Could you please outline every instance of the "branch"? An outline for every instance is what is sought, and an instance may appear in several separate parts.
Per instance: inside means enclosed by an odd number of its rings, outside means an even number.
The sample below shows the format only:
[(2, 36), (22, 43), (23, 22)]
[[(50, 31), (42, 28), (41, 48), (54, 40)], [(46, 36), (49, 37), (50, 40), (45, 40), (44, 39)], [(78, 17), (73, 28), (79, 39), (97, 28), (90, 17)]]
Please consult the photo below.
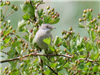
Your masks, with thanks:
[(81, 58), (78, 60), (83, 60), (89, 62), (100, 62), (100, 61), (96, 61), (91, 59)]
[(58, 75), (58, 73), (53, 70), (49, 65), (47, 65), (50, 70), (55, 74)]
[(52, 54), (41, 54), (35, 53), (31, 53), (22, 57), (18, 57), (6, 60), (0, 61), (0, 63), (11, 62), (9, 61), (20, 60), (22, 58), (24, 58), (30, 56), (59, 56), (71, 58), (74, 57), (69, 55), (64, 55)]
[(1, 52), (6, 54), (9, 55), (7, 52), (1, 51)]

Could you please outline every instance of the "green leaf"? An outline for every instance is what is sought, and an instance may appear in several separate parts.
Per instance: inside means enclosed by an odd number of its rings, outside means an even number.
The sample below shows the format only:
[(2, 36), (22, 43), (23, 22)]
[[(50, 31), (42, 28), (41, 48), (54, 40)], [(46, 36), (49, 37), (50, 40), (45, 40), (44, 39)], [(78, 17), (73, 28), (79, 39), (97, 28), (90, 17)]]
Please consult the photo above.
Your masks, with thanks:
[(60, 37), (56, 36), (55, 41), (54, 39), (54, 43), (56, 46), (62, 42), (60, 41), (62, 41)]
[(33, 29), (34, 35), (35, 35), (38, 29), (39, 28), (35, 27)]
[(29, 2), (28, 4), (20, 5), (23, 10), (24, 13), (28, 13), (28, 15), (29, 15), (33, 18), (35, 14), (35, 6), (32, 6)]
[(68, 46), (65, 40), (62, 42), (62, 43), (65, 48), (68, 48)]
[(48, 22), (51, 24), (55, 24), (59, 22), (60, 18), (55, 18), (57, 19), (53, 18)]
[(18, 35), (15, 35), (19, 38), (22, 38)]
[(6, 45), (10, 40), (10, 37), (6, 37), (4, 41)]
[(77, 40), (76, 44), (78, 49), (81, 49), (83, 41), (83, 38), (81, 38)]
[(4, 6), (4, 2), (2, 1), (0, 4), (1, 7)]
[(26, 21), (24, 20), (20, 21), (18, 23), (18, 29), (20, 32), (24, 31), (24, 26), (26, 25)]
[(98, 66), (94, 66), (93, 69), (94, 72), (97, 72), (98, 70)]
[(96, 35), (95, 32), (90, 30), (89, 33), (90, 39), (94, 41), (96, 39)]
[(25, 4), (23, 5), (22, 6), (24, 14), (25, 13), (28, 11), (28, 6), (29, 5)]
[(43, 40), (43, 42), (44, 42), (49, 45), (50, 45), (51, 41), (51, 38), (50, 37)]
[(33, 33), (30, 33), (29, 36), (29, 42), (32, 43), (33, 41)]
[(44, 23), (49, 23), (49, 22), (51, 18), (50, 16), (44, 15)]
[(81, 28), (85, 28), (85, 26), (81, 23), (79, 23), (78, 27)]
[(57, 66), (57, 63), (52, 63), (50, 66), (53, 68)]
[(29, 36), (27, 35), (26, 34), (23, 38), (28, 41), (29, 41)]
[(50, 73), (50, 70), (48, 68), (44, 73), (47, 75), (51, 74)]
[(49, 49), (52, 51), (54, 51), (54, 48), (53, 47), (49, 45)]
[(81, 62), (79, 65), (80, 70), (81, 69), (84, 69), (84, 63)]
[(43, 21), (42, 19), (39, 19), (39, 23), (40, 25), (44, 22)]
[(2, 44), (0, 47), (0, 49), (1, 51), (4, 47)]
[(43, 9), (39, 10), (37, 10), (37, 13), (39, 17), (40, 18), (43, 13)]
[(88, 11), (86, 15), (87, 20), (90, 21), (91, 21), (92, 17), (92, 15), (90, 11)]
[(30, 16), (27, 12), (23, 17), (23, 19), (27, 21), (28, 19), (29, 21)]

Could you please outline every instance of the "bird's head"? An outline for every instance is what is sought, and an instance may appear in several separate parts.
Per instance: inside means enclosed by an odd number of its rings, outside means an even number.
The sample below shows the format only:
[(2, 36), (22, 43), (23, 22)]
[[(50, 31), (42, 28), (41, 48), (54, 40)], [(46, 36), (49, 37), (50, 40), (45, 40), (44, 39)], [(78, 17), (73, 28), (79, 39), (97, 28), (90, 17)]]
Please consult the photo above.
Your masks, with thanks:
[(49, 32), (53, 29), (55, 29), (55, 27), (54, 27), (49, 24), (42, 24), (40, 28), (41, 29), (47, 31), (45, 32)]

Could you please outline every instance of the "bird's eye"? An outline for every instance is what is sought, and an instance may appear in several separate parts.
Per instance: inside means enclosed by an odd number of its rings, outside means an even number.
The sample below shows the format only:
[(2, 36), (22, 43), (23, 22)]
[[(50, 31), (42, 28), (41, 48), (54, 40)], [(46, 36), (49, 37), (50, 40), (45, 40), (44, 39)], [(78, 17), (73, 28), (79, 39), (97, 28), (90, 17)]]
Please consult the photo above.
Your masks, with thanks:
[(49, 26), (46, 27), (49, 28)]

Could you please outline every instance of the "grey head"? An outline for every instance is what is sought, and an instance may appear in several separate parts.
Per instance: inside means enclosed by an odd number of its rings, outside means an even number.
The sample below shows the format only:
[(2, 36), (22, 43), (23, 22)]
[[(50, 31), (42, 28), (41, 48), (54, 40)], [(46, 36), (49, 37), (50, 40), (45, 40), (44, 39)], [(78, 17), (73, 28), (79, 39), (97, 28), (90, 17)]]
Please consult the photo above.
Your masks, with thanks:
[(49, 32), (53, 29), (54, 29), (56, 28), (49, 24), (42, 24), (40, 28), (40, 30), (44, 30), (48, 32)]

